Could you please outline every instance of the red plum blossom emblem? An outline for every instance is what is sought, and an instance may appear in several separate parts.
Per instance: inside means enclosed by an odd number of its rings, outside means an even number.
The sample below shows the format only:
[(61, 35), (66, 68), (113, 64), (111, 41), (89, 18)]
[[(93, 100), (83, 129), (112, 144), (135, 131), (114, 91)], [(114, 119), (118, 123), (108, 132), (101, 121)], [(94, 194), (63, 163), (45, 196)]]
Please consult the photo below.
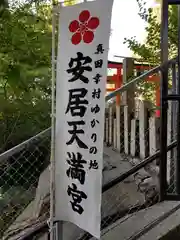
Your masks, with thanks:
[(92, 17), (89, 11), (87, 10), (83, 10), (79, 15), (79, 20), (73, 20), (69, 25), (69, 31), (73, 33), (71, 40), (72, 44), (76, 45), (80, 43), (82, 41), (87, 44), (89, 44), (93, 41), (94, 37), (94, 33), (95, 29), (99, 26), (100, 23), (99, 18), (95, 17)]

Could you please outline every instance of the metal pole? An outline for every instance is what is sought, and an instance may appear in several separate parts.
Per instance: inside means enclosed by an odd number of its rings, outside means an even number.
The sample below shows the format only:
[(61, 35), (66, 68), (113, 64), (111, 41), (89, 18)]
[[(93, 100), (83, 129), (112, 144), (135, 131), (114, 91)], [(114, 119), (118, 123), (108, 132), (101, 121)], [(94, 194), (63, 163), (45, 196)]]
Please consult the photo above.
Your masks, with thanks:
[[(171, 185), (170, 190), (171, 191), (175, 189), (176, 189), (175, 183), (176, 177), (175, 167), (177, 156), (177, 148), (173, 148), (171, 152), (170, 172), (170, 187)], [(171, 116), (172, 122), (171, 120), (172, 137), (171, 141), (173, 141), (177, 139), (176, 135), (177, 133), (177, 103), (178, 102), (174, 101), (172, 103), (172, 109)], [(177, 94), (177, 82), (176, 67), (176, 63), (172, 64), (172, 93), (173, 95)]]
[[(60, 5), (54, 5), (54, 10), (52, 26), (52, 35), (53, 33), (52, 40), (52, 59), (54, 59), (54, 61), (52, 61), (52, 71), (54, 80), (52, 83), (53, 92), (52, 101), (52, 105), (53, 103), (52, 109), (54, 109), (53, 114), (53, 122), (52, 129), (54, 129), (53, 132), (52, 139), (53, 143), (52, 145), (54, 146), (53, 148), (54, 156), (55, 156), (55, 116), (55, 92), (56, 80), (55, 82), (56, 76), (56, 65), (57, 65), (55, 49), (56, 45), (55, 43), (56, 39), (55, 34), (56, 30), (57, 16), (59, 16), (60, 12), (60, 9), (62, 6), (61, 2)], [(63, 221), (56, 221), (54, 225), (54, 218), (53, 220), (53, 227), (55, 227), (55, 228), (52, 235), (53, 238), (50, 240), (63, 240)], [(53, 178), (54, 184), (55, 182), (55, 163), (54, 161), (53, 167), (53, 171), (52, 171), (54, 175)], [(53, 209), (55, 213), (55, 202)], [(58, 31), (60, 32), (60, 25), (57, 27), (59, 27)], [(54, 198), (55, 196), (55, 187), (54, 189)], [(59, 43), (59, 38), (58, 40), (58, 45)], [(58, 18), (58, 22), (59, 24), (59, 20)]]
[(59, 221), (56, 223), (55, 234), (55, 239), (53, 240), (63, 240), (63, 221)]
[(162, 3), (162, 11), (161, 32), (161, 60), (164, 65), (162, 69), (161, 82), (161, 117), (160, 121), (161, 125), (160, 138), (160, 200), (163, 201), (165, 197), (166, 193), (167, 183), (167, 153), (165, 149), (167, 148), (167, 114), (168, 104), (167, 100), (168, 90), (168, 67), (167, 63), (168, 59), (168, 4), (167, 0), (163, 0)]
[[(178, 101), (177, 119), (177, 152), (176, 169), (176, 189), (178, 196), (180, 193), (180, 114), (180, 101)], [(177, 91), (177, 95), (180, 95), (180, 45), (179, 47), (180, 39), (180, 7), (178, 4), (178, 82)]]
[(55, 111), (55, 87), (55, 28), (55, 20), (54, 5), (52, 8), (52, 84), (51, 89), (52, 93), (51, 106), (51, 149), (50, 168), (50, 239), (53, 240), (54, 238), (54, 227), (53, 223), (54, 219), (54, 178), (55, 180), (54, 171), (55, 167), (54, 166), (55, 162), (54, 161), (54, 152), (55, 134), (55, 115), (54, 117)]
[(55, 204), (55, 200), (54, 202), (55, 196), (55, 96), (56, 76), (56, 61), (55, 44), (55, 40), (56, 18), (57, 10), (56, 12), (56, 7), (57, 6), (53, 5), (52, 10), (52, 87), (51, 85), (52, 90), (52, 94), (51, 113), (51, 161), (50, 166), (51, 164), (50, 173), (50, 240), (62, 240), (63, 238), (62, 226), (63, 222), (56, 222), (56, 226), (54, 226), (54, 220)]

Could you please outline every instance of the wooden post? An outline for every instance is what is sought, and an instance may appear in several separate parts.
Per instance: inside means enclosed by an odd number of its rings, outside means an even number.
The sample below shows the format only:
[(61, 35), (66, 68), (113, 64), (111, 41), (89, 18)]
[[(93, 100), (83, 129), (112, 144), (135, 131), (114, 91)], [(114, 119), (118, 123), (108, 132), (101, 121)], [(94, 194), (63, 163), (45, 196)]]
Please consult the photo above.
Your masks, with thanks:
[[(118, 96), (117, 94), (116, 101), (116, 131), (117, 131), (116, 135), (117, 139), (116, 138), (117, 149), (120, 153), (121, 149), (121, 119), (120, 104), (121, 94), (119, 94)], [(117, 69), (117, 74), (116, 89), (121, 87), (122, 85), (122, 79), (121, 68)]]
[(116, 150), (117, 146), (117, 125), (116, 121), (118, 120), (114, 119), (113, 130), (113, 146)]
[[(135, 106), (135, 101), (134, 96), (135, 98), (135, 94), (134, 83), (128, 90), (122, 93), (122, 97), (121, 101), (123, 106), (124, 104), (124, 150), (126, 154), (129, 154), (130, 150), (130, 139), (131, 129), (131, 118), (134, 114)], [(125, 58), (123, 61), (123, 85), (127, 83), (134, 78), (134, 62), (132, 58)]]
[(129, 135), (129, 123), (128, 125), (129, 121), (128, 106), (124, 106), (124, 150), (125, 154), (129, 154), (129, 142), (130, 144), (129, 138), (130, 140)]
[(136, 151), (136, 119), (132, 119), (131, 122), (131, 137), (130, 148), (130, 152), (132, 157), (135, 157)]
[(104, 116), (104, 144), (106, 141), (106, 113)]
[(106, 118), (106, 131), (105, 136), (106, 134), (105, 138), (106, 144), (108, 144), (109, 138), (108, 139), (109, 133), (109, 120), (107, 116)]
[(149, 154), (152, 155), (156, 153), (157, 149), (157, 128), (156, 117), (154, 116), (152, 117), (150, 117), (149, 122)]
[[(156, 107), (160, 107), (160, 86), (158, 86), (160, 85), (156, 86)], [(159, 109), (157, 110), (156, 111), (156, 117), (160, 117), (160, 109)]]
[(110, 106), (109, 111), (109, 141), (108, 142), (110, 146), (112, 145), (113, 137), (113, 108), (114, 107)]
[(117, 149), (120, 153), (121, 149), (121, 114), (120, 105), (116, 105), (116, 125), (117, 135), (116, 133), (117, 137), (116, 141), (117, 143)]
[(140, 147), (140, 157), (142, 160), (146, 157), (147, 153), (146, 148), (147, 150), (146, 139), (147, 123), (147, 108), (146, 110), (145, 105), (143, 101), (140, 101), (139, 116), (139, 131)]
[[(134, 75), (134, 62), (132, 58), (125, 58), (123, 61), (123, 85), (127, 83), (131, 80), (133, 79)], [(129, 112), (130, 112), (134, 111), (135, 105), (134, 106), (135, 89), (135, 85), (132, 85), (127, 91), (123, 92), (122, 97), (122, 105), (127, 105), (129, 108)]]

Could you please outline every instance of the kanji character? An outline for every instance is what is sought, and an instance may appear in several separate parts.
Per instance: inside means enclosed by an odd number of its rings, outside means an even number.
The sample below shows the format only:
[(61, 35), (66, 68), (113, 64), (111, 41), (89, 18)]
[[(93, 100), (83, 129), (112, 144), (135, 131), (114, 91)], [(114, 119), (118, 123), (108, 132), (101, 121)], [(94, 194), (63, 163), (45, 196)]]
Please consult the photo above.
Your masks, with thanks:
[(99, 53), (103, 54), (104, 50), (103, 48), (103, 44), (99, 44), (97, 45), (97, 49), (95, 53), (96, 54), (101, 54)]
[(90, 160), (89, 169), (98, 169), (99, 168), (98, 163), (96, 160), (92, 161), (94, 160)]
[(101, 59), (96, 61), (95, 62), (95, 68), (102, 68), (103, 62), (103, 60)]
[(85, 99), (84, 98), (86, 95), (88, 91), (84, 88), (78, 88), (76, 89), (70, 89), (69, 92), (69, 99), (67, 108), (66, 113), (68, 113), (68, 111), (71, 111), (71, 115), (74, 116), (78, 116), (83, 117), (85, 113), (87, 108), (86, 106), (88, 103), (89, 102)]
[(89, 153), (92, 154), (96, 154), (97, 153), (97, 149), (94, 145), (94, 147), (92, 147), (89, 149)]
[[(73, 77), (69, 80), (67, 81), (72, 82), (73, 82), (77, 80), (81, 80), (82, 82), (87, 83), (89, 82), (89, 79), (82, 74), (86, 71), (91, 72), (92, 70), (92, 69), (91, 65), (87, 65), (89, 64), (93, 61), (92, 60), (89, 56), (84, 57), (82, 53), (81, 52), (77, 52), (77, 58), (71, 58), (70, 62), (69, 63), (69, 67), (71, 68), (67, 69), (67, 70), (68, 73), (72, 73)], [(74, 62), (76, 64), (73, 68)]]
[(96, 106), (91, 108), (91, 112), (96, 114), (97, 113), (100, 111), (100, 107), (96, 104)]
[(102, 78), (102, 74), (101, 76), (99, 73), (97, 74), (96, 75), (93, 79), (94, 79), (96, 84), (98, 84), (99, 83), (101, 79), (99, 78)]
[(87, 195), (82, 191), (79, 191), (77, 188), (76, 184), (72, 183), (72, 187), (68, 186), (67, 194), (70, 196), (72, 196), (73, 201), (70, 201), (73, 211), (74, 211), (81, 215), (84, 211), (83, 207), (79, 204), (82, 202), (82, 199), (87, 199)]
[(101, 89), (99, 87), (98, 89), (94, 89), (92, 93), (92, 98), (94, 98), (95, 100), (95, 98), (99, 99), (100, 97)]
[(77, 126), (84, 125), (85, 125), (85, 122), (83, 121), (71, 121), (73, 122), (68, 122), (68, 125), (73, 127), (73, 130), (68, 130), (68, 132), (72, 135), (70, 140), (67, 142), (65, 143), (68, 145), (72, 144), (76, 139), (76, 141), (79, 147), (84, 149), (88, 149), (88, 147), (85, 143), (81, 141), (77, 135), (80, 134), (84, 134), (84, 130), (80, 129), (77, 129)]
[(93, 133), (91, 137), (91, 138), (93, 141), (94, 142), (98, 141), (97, 140), (97, 134), (95, 133)]
[(85, 172), (83, 164), (85, 164), (88, 162), (82, 159), (82, 154), (78, 152), (77, 151), (77, 156), (72, 152), (73, 153), (67, 152), (68, 157), (67, 162), (70, 166), (69, 168), (66, 172), (68, 177), (72, 176), (70, 177), (73, 179), (78, 179), (81, 184), (84, 184), (85, 180), (85, 176), (86, 172)]

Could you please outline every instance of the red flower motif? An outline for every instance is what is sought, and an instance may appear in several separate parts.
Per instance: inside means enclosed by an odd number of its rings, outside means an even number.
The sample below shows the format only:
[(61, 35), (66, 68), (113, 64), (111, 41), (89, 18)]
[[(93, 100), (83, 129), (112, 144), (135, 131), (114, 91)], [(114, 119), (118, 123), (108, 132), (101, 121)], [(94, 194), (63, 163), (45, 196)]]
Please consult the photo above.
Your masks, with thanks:
[(99, 18), (90, 16), (90, 12), (87, 10), (85, 10), (81, 12), (79, 16), (79, 21), (77, 20), (72, 21), (69, 25), (69, 31), (73, 33), (71, 40), (74, 45), (76, 45), (80, 43), (82, 39), (85, 43), (87, 43), (88, 44), (92, 42), (94, 38), (94, 32), (91, 30), (95, 30), (98, 27), (100, 22), (99, 19)]

